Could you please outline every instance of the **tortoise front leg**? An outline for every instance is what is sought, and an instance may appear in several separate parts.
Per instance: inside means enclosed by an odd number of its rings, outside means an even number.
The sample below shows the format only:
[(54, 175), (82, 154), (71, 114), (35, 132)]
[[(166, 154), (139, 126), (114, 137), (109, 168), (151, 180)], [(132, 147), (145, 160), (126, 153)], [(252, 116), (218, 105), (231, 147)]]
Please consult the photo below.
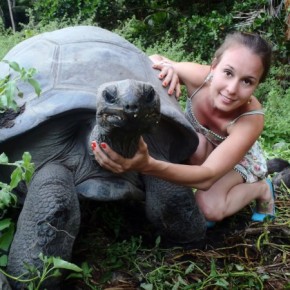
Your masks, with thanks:
[[(58, 256), (65, 260), (70, 260), (73, 246), (80, 224), (80, 214), (79, 203), (76, 192), (72, 173), (61, 164), (47, 164), (36, 172), (30, 185), (24, 205), (18, 220), (16, 233), (10, 250), (8, 262), (8, 273), (15, 276), (28, 272), (25, 268), (24, 263), (41, 269), (42, 263), (38, 257), (41, 252), (46, 256)], [(58, 281), (49, 281), (45, 288), (49, 289)], [(11, 284), (17, 289), (21, 289), (21, 285), (12, 281)]]
[(178, 244), (185, 244), (194, 243), (198, 244), (203, 241), (206, 231), (206, 222), (204, 216), (200, 211), (196, 202), (191, 188), (178, 185), (150, 176), (143, 176), (146, 189), (146, 213), (148, 218), (160, 232), (160, 235), (170, 242)]

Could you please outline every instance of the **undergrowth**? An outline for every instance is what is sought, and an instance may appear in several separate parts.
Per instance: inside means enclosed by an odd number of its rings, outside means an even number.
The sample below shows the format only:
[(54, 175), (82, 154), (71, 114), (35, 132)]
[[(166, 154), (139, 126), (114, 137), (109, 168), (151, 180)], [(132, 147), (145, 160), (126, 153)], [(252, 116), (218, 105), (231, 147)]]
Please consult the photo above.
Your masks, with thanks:
[[(103, 290), (132, 289), (159, 290), (176, 289), (180, 290), (201, 289), (290, 289), (290, 189), (282, 185), (276, 192), (277, 219), (273, 222), (255, 223), (250, 221), (251, 211), (250, 206), (219, 223), (207, 232), (206, 239), (202, 245), (185, 248), (175, 247), (168, 248), (163, 240), (158, 237), (148, 222), (140, 205), (132, 204), (82, 202), (82, 226), (73, 253), (73, 263), (80, 265), (83, 272), (71, 274), (62, 286), (62, 290), (82, 289)], [(263, 104), (266, 112), (265, 129), (260, 139), (268, 159), (278, 157), (290, 160), (289, 126), (290, 122), (289, 112), (290, 102), (289, 79), (289, 65), (277, 62), (272, 69), (269, 78), (257, 90), (256, 95)], [(140, 21), (132, 17), (114, 31), (129, 39), (134, 39), (133, 43), (148, 54), (160, 53), (177, 61), (182, 60), (204, 62), (202, 55), (206, 48), (199, 52), (193, 41), (188, 41), (188, 37), (196, 38), (197, 32), (203, 37), (198, 43), (202, 48), (208, 39), (203, 29), (195, 29), (196, 35), (186, 29), (187, 22), (198, 23), (214, 32), (222, 32), (220, 24), (228, 19), (212, 17), (211, 21), (195, 16), (181, 24), (180, 36), (177, 40), (170, 32), (155, 37), (148, 46), (144, 36), (137, 37)], [(68, 18), (64, 15), (62, 21), (56, 20), (46, 24), (35, 22), (31, 11), (30, 22), (20, 31), (15, 33), (0, 28), (0, 60), (17, 43), (39, 33), (79, 24), (97, 25), (89, 18), (85, 20)], [(268, 21), (268, 15), (261, 15), (260, 21)], [(273, 29), (267, 33), (274, 36), (277, 29)], [(180, 104), (184, 105), (185, 92)], [(244, 1), (236, 2), (240, 5), (245, 5)], [(259, 16), (254, 19), (259, 22)], [(283, 53), (288, 51), (284, 48)]]
[[(183, 248), (179, 247), (168, 248), (160, 238), (155, 238), (153, 233), (138, 205), (102, 204), (82, 204), (87, 210), (83, 217), (85, 224), (82, 228), (74, 251), (75, 263), (79, 263), (77, 259), (86, 260), (91, 268), (90, 286), (82, 280), (73, 281), (69, 280), (63, 285), (64, 289), (71, 289), (72, 282), (76, 289), (108, 289), (144, 289), (148, 290), (191, 289), (290, 289), (290, 211), (290, 190), (282, 186), (277, 191), (276, 209), (277, 215), (275, 222), (255, 223), (250, 221), (251, 211), (249, 206), (237, 214), (219, 223), (213, 228), (208, 230), (203, 246)], [(89, 218), (95, 214), (99, 217), (96, 219)], [(110, 211), (110, 218), (106, 215)]]

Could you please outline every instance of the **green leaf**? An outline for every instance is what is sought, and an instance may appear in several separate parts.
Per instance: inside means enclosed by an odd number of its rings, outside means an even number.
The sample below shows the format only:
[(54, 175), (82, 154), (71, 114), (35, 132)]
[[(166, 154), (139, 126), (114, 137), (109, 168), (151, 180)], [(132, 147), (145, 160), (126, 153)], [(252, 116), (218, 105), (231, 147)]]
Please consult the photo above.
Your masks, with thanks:
[(74, 264), (63, 260), (60, 258), (53, 257), (53, 261), (54, 267), (62, 269), (66, 269), (71, 270), (77, 272), (82, 272), (83, 270), (81, 268)]
[(139, 286), (142, 286), (140, 287), (146, 290), (153, 290), (153, 284), (143, 283)]
[(5, 218), (7, 219), (0, 220), (0, 230), (1, 232), (5, 229), (10, 227), (9, 226), (11, 225), (11, 219), (9, 218)]
[(54, 277), (58, 277), (62, 276), (62, 273), (58, 270), (60, 269), (55, 269), (53, 272), (52, 276)]
[(216, 265), (214, 259), (212, 259), (211, 262), (211, 267), (210, 276), (214, 277), (217, 276)]
[(193, 269), (194, 271), (195, 265), (194, 263), (191, 263), (187, 268), (185, 271), (185, 273), (186, 275), (190, 273), (192, 273)]
[(69, 274), (65, 279), (67, 280), (72, 279), (82, 279), (83, 278), (83, 274), (81, 273), (73, 273)]
[(161, 238), (162, 237), (158, 236), (155, 241), (155, 247), (159, 247), (161, 242)]
[(10, 183), (11, 189), (15, 188), (22, 179), (22, 171), (20, 167), (18, 167), (12, 172), (11, 177), (11, 181)]
[(217, 282), (216, 281), (215, 285), (220, 286), (226, 289), (228, 289), (229, 284), (225, 279), (221, 278), (219, 278)]
[(2, 95), (0, 99), (0, 103), (2, 108), (7, 108), (8, 106), (9, 101), (8, 100), (7, 95)]
[(7, 155), (5, 153), (1, 153), (0, 156), (0, 164), (5, 164), (9, 162)]
[(13, 70), (17, 72), (21, 72), (21, 69), (19, 65), (17, 65), (19, 64), (13, 61), (12, 62), (5, 60), (1, 60), (4, 62), (8, 64)]
[(12, 195), (10, 191), (10, 186), (9, 186), (6, 184), (1, 183), (2, 190), (1, 188), (0, 193), (0, 209), (4, 209), (10, 206), (12, 199)]
[[(10, 225), (8, 229), (2, 232), (2, 235), (0, 237), (0, 246), (1, 252), (7, 252), (12, 242), (14, 234), (14, 228), (15, 230), (14, 223), (10, 223)], [(6, 266), (7, 264), (5, 265), (0, 265), (2, 266)], [(4, 262), (5, 260), (1, 262), (5, 263)], [(6, 258), (2, 258), (4, 259)]]
[(244, 266), (242, 265), (235, 264), (236, 269), (239, 271), (243, 271), (244, 270)]
[(17, 104), (14, 99), (17, 89), (16, 82), (15, 80), (11, 80), (6, 84), (5, 93), (6, 94), (1, 97), (2, 103), (2, 105), (5, 107), (10, 108), (16, 111), (17, 109)]
[(30, 164), (32, 159), (31, 154), (28, 152), (24, 152), (22, 156), (22, 160), (24, 161), (24, 165)]
[(29, 80), (28, 78), (28, 81), (34, 89), (36, 94), (38, 95), (36, 96), (39, 96), (41, 92), (41, 88), (39, 82), (34, 79), (30, 78)]
[(6, 267), (8, 263), (8, 256), (5, 254), (4, 254), (0, 256), (0, 266), (2, 267)]

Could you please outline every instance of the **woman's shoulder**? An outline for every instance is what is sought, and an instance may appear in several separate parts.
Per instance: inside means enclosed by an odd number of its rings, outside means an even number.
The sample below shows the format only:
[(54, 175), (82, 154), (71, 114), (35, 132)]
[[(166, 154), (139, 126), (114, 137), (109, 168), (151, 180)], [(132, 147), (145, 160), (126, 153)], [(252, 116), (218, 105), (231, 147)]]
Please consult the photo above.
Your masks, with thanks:
[(186, 79), (185, 84), (186, 85), (192, 89), (195, 89), (199, 87), (204, 81), (209, 74), (210, 72), (210, 67), (209, 65), (205, 65), (192, 62), (193, 63), (184, 63), (180, 63), (180, 70), (183, 70), (184, 79)]

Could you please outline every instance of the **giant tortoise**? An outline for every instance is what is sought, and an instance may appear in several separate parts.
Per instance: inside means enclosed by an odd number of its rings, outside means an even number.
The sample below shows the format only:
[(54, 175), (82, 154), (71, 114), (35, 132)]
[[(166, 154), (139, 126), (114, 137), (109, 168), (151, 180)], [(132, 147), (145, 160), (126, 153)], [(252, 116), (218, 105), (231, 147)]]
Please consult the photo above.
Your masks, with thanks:
[[(71, 260), (72, 248), (80, 226), (79, 197), (98, 201), (127, 200), (140, 200), (144, 205), (148, 219), (156, 229), (156, 233), (172, 243), (185, 244), (199, 242), (204, 238), (206, 227), (205, 220), (196, 203), (191, 188), (178, 185), (150, 176), (143, 176), (135, 172), (117, 175), (105, 170), (99, 166), (93, 157), (90, 144), (92, 139), (104, 140), (122, 155), (131, 157), (136, 149), (140, 135), (144, 137), (152, 157), (182, 164), (195, 151), (198, 144), (198, 138), (189, 122), (185, 118), (175, 98), (168, 95), (157, 76), (158, 72), (153, 69), (151, 61), (144, 53), (118, 35), (100, 28), (87, 26), (76, 26), (41, 34), (24, 41), (13, 48), (3, 59), (14, 61), (26, 68), (37, 68), (36, 78), (40, 84), (43, 93), (38, 97), (30, 85), (24, 83), (19, 86), (24, 94), (24, 98), (17, 98), (19, 108), (18, 112), (8, 111), (0, 115), (0, 152), (5, 152), (11, 160), (19, 160), (25, 151), (30, 151), (36, 170), (27, 190), (22, 186), (18, 188), (17, 196), (25, 200), (18, 220), (16, 233), (10, 250), (7, 269), (10, 274), (17, 276), (24, 272), (24, 263), (40, 267), (39, 253), (49, 256), (59, 256), (66, 260)], [(8, 180), (11, 172), (6, 168), (0, 168), (0, 181)], [(1, 63), (0, 70), (2, 77), (12, 72), (6, 63)], [(55, 281), (49, 281), (47, 288), (51, 288)]]

